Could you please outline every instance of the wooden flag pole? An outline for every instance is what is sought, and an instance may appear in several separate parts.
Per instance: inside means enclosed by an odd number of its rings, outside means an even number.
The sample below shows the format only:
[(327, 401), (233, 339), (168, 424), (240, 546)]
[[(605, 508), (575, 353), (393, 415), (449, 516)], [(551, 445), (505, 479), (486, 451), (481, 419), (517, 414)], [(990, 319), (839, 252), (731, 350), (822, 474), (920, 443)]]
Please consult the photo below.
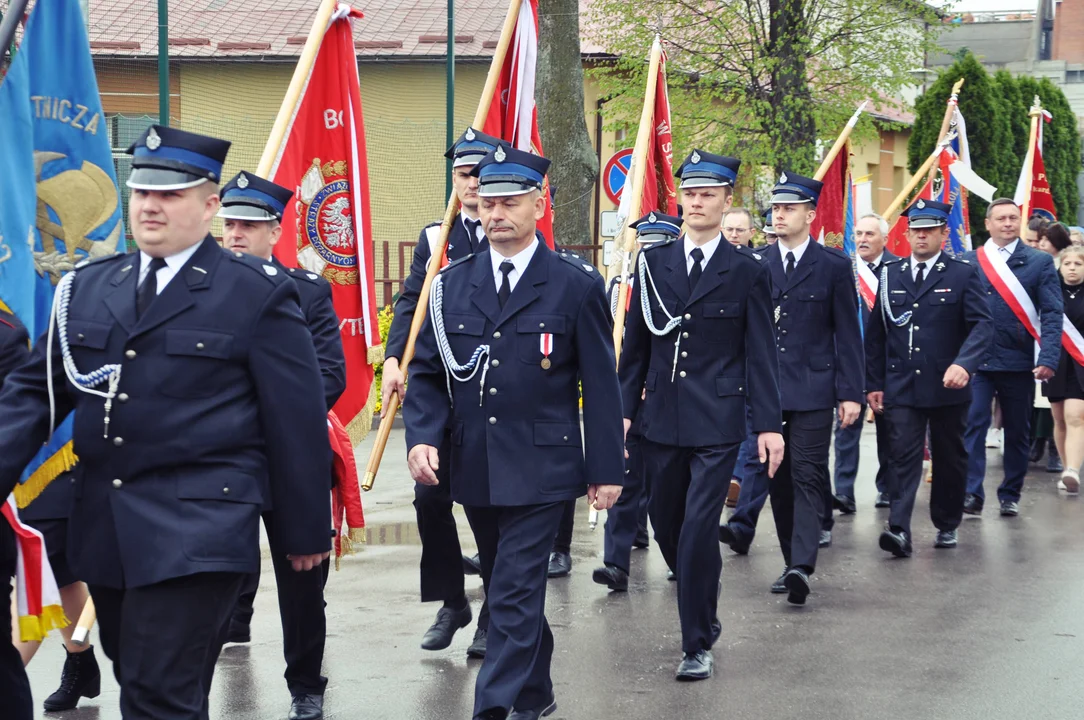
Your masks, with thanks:
[[(453, 192), (449, 198), (447, 208), (441, 224), (439, 238), (432, 255), (414, 313), (408, 338), (399, 366), (405, 378), (408, 366), (414, 354), (416, 341), (426, 316), (431, 285), (441, 265), (450, 232), (460, 208), (458, 196)], [(495, 50), (481, 98), (471, 127), (480, 129), (484, 126), (518, 19), (522, 0), (510, 0), (499, 42)], [(387, 407), (382, 409), (383, 415), (368, 461), (362, 486), (366, 492), (372, 489), (400, 402), (397, 392), (393, 393), (389, 399)]]
[[(956, 100), (965, 82), (965, 78), (960, 78), (954, 85), (950, 97), (947, 102), (942, 124), (939, 132), (938, 139), (939, 145), (948, 132), (950, 131), (954, 108), (956, 107)], [(928, 179), (932, 179), (935, 169), (931, 168)]]
[(826, 155), (812, 178), (820, 182), (827, 173), (831, 166), (849, 138), (861, 115), (869, 101), (864, 101), (858, 108), (852, 116), (838, 137), (833, 146)]
[(925, 178), (927, 174), (937, 161), (943, 148), (956, 137), (954, 133), (950, 133), (938, 143), (933, 152), (913, 176), (906, 186), (896, 197), (882, 215), (891, 226), (893, 217), (905, 201), (909, 198), (911, 194)]
[(261, 178), (267, 178), (282, 146), (292, 118), (306, 83), (310, 75), (324, 36), (328, 28), (332, 15), (340, 0), (322, 0), (277, 116), (270, 135), (258, 165), (256, 173)]
[(624, 329), (627, 312), (629, 286), (627, 280), (635, 265), (638, 255), (638, 244), (636, 240), (636, 230), (627, 224), (639, 218), (642, 210), (641, 204), (646, 177), (646, 161), (654, 127), (653, 118), (658, 77), (662, 54), (660, 35), (656, 35), (651, 49), (644, 103), (640, 118), (636, 142), (630, 167), (632, 171), (631, 184), (627, 181), (623, 192), (631, 192), (628, 205), (628, 215), (624, 220), (624, 229), (617, 264), (624, 267), (619, 276), (618, 294), (613, 333), (615, 358), (619, 364), (622, 347)]
[(1025, 191), (1021, 206), (1021, 213), (1022, 223), (1025, 229), (1028, 221), (1031, 208), (1031, 197), (1034, 178), (1034, 157), (1036, 141), (1042, 112), (1040, 97), (1035, 94), (1032, 107), (1029, 111), (1030, 125), (1028, 146), (1024, 162), (1025, 174)]
[(78, 645), (84, 645), (88, 642), (89, 633), (96, 621), (96, 609), (92, 598), (88, 597), (85, 603), (76, 626), (72, 634), (72, 641)]

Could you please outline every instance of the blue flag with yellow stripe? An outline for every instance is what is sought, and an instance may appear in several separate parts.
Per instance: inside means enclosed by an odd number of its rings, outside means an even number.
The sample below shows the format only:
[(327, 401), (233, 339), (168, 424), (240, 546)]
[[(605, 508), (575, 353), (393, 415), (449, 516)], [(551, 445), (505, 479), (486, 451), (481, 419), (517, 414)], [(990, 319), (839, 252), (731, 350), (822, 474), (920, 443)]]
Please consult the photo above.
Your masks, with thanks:
[[(54, 290), (61, 277), (82, 261), (116, 253), (122, 233), (122, 212), (111, 151), (109, 124), (103, 113), (84, 20), (78, 0), (38, 0), (30, 15), (22, 41), (0, 92), (0, 117), (6, 118), (0, 134), (0, 197), (4, 197), (4, 212), (0, 214), (0, 233), (12, 256), (0, 265), (0, 298), (25, 324), (34, 339), (47, 329)], [(20, 506), (25, 506), (53, 479), (73, 466), (76, 460), (71, 446), (71, 418), (65, 419), (25, 471), (15, 495)], [(10, 131), (7, 118), (17, 119)]]

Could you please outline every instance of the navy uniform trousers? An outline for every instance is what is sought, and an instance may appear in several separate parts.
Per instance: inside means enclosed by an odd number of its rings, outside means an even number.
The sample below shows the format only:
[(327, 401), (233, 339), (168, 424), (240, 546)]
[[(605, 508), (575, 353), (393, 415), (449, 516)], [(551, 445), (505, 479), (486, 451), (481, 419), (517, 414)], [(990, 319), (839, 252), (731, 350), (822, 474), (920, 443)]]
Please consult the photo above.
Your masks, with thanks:
[(625, 485), (615, 505), (608, 511), (604, 527), (604, 564), (618, 568), (628, 573), (631, 562), (631, 550), (637, 536), (646, 535), (646, 528), (650, 494), (650, 481), (645, 469), (642, 448), (643, 438), (631, 430), (626, 438), (626, 449), (629, 456), (626, 461)]

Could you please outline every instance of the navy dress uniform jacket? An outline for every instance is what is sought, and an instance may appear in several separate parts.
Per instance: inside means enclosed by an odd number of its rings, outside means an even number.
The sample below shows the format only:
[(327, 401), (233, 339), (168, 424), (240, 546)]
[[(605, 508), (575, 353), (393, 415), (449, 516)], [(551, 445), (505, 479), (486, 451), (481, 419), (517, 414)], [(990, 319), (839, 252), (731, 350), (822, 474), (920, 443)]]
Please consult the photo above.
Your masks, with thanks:
[[(749, 249), (739, 249), (722, 240), (708, 262), (694, 291), (690, 293), (683, 238), (641, 249), (661, 299), (672, 316), (682, 318), (682, 324), (661, 338), (652, 334), (645, 323), (640, 293), (636, 292), (628, 312), (620, 368), (624, 417), (632, 419), (639, 409), (643, 436), (651, 442), (682, 447), (699, 447), (741, 442), (747, 437), (746, 402), (750, 403), (754, 432), (782, 432), (775, 339), (771, 330), (772, 314), (769, 273)], [(664, 326), (667, 319), (649, 286), (650, 307), (656, 328)], [(680, 334), (680, 355), (674, 368), (675, 342)], [(646, 398), (641, 404), (641, 392), (646, 386)]]
[(950, 365), (961, 365), (971, 376), (977, 371), (993, 340), (994, 330), (992, 319), (977, 267), (942, 253), (920, 288), (915, 289), (910, 258), (897, 260), (887, 265), (887, 294), (892, 314), (898, 318), (906, 311), (912, 312), (910, 323), (900, 328), (882, 315), (884, 293), (880, 291), (866, 332), (865, 345), (867, 361), (866, 385), (870, 392), (883, 391), (885, 404), (924, 408), (970, 403), (972, 393), (970, 384), (960, 389), (947, 389), (943, 383), (943, 375)]
[[(73, 359), (81, 373), (115, 362), (123, 367), (118, 394), (112, 404), (107, 437), (103, 437), (104, 398), (82, 392), (67, 382), (57, 339), (53, 342), (52, 370), (58, 420), (74, 410), (74, 448), (83, 469), (76, 477), (68, 554), (74, 573), (87, 583), (116, 588), (139, 587), (201, 572), (255, 572), (259, 567), (259, 516), (267, 494), (282, 520), (275, 528), (285, 553), (312, 554), (329, 551), (330, 510), (328, 493), (312, 488), (311, 475), (330, 476), (330, 454), (319, 372), (311, 336), (299, 309), (296, 284), (266, 260), (226, 253), (208, 236), (140, 318), (135, 314), (139, 256), (120, 255), (94, 262), (76, 271), (66, 325)], [(6, 496), (49, 430), (46, 342), (40, 339), (27, 362), (9, 376), (0, 395), (0, 495)]]
[(974, 250), (959, 257), (977, 268), (993, 319), (993, 339), (978, 369), (982, 371), (1031, 371), (1037, 364), (1056, 370), (1060, 361), (1063, 314), (1063, 300), (1059, 275), (1050, 256), (1046, 253), (1026, 245), (1023, 240), (1019, 240), (1016, 248), (1006, 263), (1028, 294), (1040, 316), (1040, 352), (1036, 362), (1034, 351), (1034, 339), (987, 279)]
[(851, 260), (840, 252), (823, 246), (812, 239), (790, 278), (786, 277), (781, 243), (773, 244), (765, 253), (772, 276), (772, 295), (778, 313), (776, 325), (782, 406), (785, 411), (810, 411), (831, 408), (841, 401), (862, 402), (864, 397), (864, 359), (855, 285)]
[[(468, 382), (451, 381), (451, 403), (443, 365), (429, 316), (420, 333), (404, 407), (407, 449), (422, 444), (439, 447), (447, 427), (451, 429), (451, 490), (454, 501), (471, 506), (518, 506), (560, 502), (585, 495), (588, 483), (622, 485), (624, 468), (620, 397), (614, 358), (611, 325), (602, 279), (592, 266), (571, 257), (553, 252), (541, 242), (502, 310), (499, 305), (489, 248), (442, 270), (444, 329), (458, 363), (465, 363), (482, 343), (491, 346), (489, 367), (481, 386), (482, 369)], [(540, 334), (552, 333), (551, 367), (543, 369)], [(580, 382), (583, 396), (583, 439), (580, 426)]]
[(297, 286), (301, 310), (311, 334), (323, 383), (323, 389), (327, 410), (330, 411), (346, 389), (346, 366), (338, 318), (333, 303), (330, 283), (320, 276), (301, 268), (287, 268), (273, 257), (273, 264), (292, 278)]
[(0, 387), (3, 387), (5, 377), (12, 371), (26, 360), (29, 354), (28, 333), (25, 327), (15, 316), (0, 309)]
[[(440, 223), (434, 223), (423, 229), (415, 246), (409, 274), (404, 281), (399, 297), (395, 304), (393, 321), (388, 333), (385, 356), (401, 359), (406, 347), (413, 316), (424, 281), (431, 256), (431, 249), (428, 238), (430, 228), (440, 228)], [(450, 263), (460, 260), (472, 254), (476, 246), (479, 251), (489, 245), (484, 238), (472, 242), (462, 220), (464, 216), (460, 213), (456, 218), (450, 231), (446, 253)]]

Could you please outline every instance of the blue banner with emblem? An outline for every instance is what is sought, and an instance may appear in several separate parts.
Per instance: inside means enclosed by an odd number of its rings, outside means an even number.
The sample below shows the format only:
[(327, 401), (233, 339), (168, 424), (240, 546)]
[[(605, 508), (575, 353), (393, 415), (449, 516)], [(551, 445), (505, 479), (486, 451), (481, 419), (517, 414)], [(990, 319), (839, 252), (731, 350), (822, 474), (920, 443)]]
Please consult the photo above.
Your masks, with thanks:
[[(111, 150), (110, 125), (103, 112), (83, 15), (78, 0), (38, 0), (31, 13), (4, 86), (13, 75), (16, 82), (2, 97), (1, 117), (28, 116), (30, 137), (10, 135), (6, 126), (0, 133), (0, 144), (16, 143), (25, 150), (13, 171), (0, 178), (7, 216), (10, 198), (32, 197), (32, 248), (23, 229), (18, 263), (0, 278), (0, 294), (36, 339), (47, 327), (55, 288), (61, 277), (82, 261), (115, 254), (122, 236), (122, 211)], [(76, 463), (71, 444), (71, 417), (58, 426), (52, 437), (27, 468), (15, 493), (20, 506), (28, 504), (48, 483)], [(5, 218), (5, 244), (12, 245)], [(33, 151), (28, 165), (24, 156)]]

